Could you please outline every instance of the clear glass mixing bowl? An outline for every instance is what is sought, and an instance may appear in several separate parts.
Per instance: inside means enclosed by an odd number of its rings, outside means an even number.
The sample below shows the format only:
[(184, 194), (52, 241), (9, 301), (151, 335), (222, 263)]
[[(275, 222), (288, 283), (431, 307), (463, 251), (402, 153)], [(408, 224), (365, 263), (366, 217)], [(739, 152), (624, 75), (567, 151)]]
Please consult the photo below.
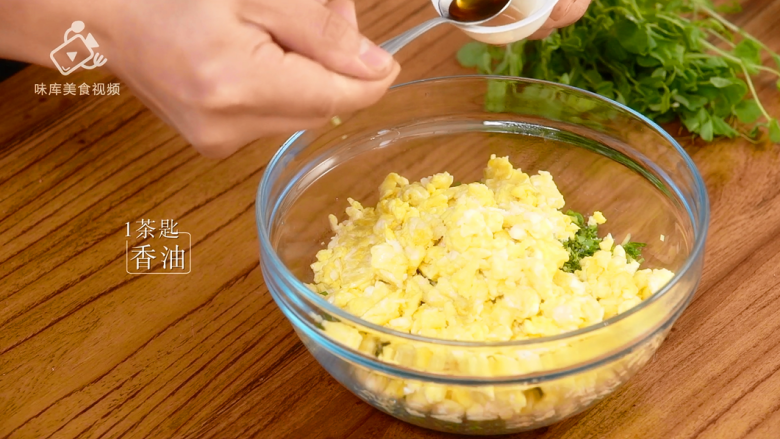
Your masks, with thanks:
[[(497, 434), (528, 430), (551, 424), (584, 410), (619, 387), (650, 359), (691, 299), (701, 275), (709, 209), (705, 187), (691, 159), (667, 133), (638, 113), (607, 99), (574, 88), (539, 81), (497, 77), (469, 76), (425, 80), (394, 87), (378, 104), (354, 114), (341, 116), (340, 124), (298, 133), (288, 140), (271, 161), (260, 184), (256, 205), (262, 268), (269, 291), (310, 352), (331, 375), (366, 402), (399, 419), (435, 430), (472, 434)], [(479, 181), (490, 154), (509, 157), (513, 165), (530, 174), (542, 169), (551, 172), (570, 209), (582, 212), (602, 211), (609, 221), (600, 228), (619, 239), (629, 233), (635, 241), (646, 242), (644, 267), (669, 269), (677, 274), (666, 287), (639, 305), (602, 323), (558, 336), (510, 342), (468, 342), (439, 340), (398, 332), (366, 322), (334, 306), (303, 285), (313, 279), (310, 267), (318, 250), (325, 247), (331, 236), (328, 213), (343, 221), (348, 196), (370, 206), (378, 200), (378, 186), (387, 174), (394, 171), (413, 181), (446, 170), (459, 182)]]

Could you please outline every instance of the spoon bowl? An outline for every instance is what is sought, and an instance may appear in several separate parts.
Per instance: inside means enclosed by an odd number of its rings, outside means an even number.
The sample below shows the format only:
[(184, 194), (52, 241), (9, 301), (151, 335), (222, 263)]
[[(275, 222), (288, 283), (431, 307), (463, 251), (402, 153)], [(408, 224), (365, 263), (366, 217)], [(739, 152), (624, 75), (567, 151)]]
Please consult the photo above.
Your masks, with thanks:
[[(509, 5), (499, 14), (500, 19), (492, 19), (468, 25), (457, 25), (466, 35), (477, 41), (493, 45), (503, 45), (522, 40), (527, 38), (542, 27), (549, 17), (558, 0), (511, 0)], [(438, 13), (442, 0), (431, 0)]]
[(487, 22), (503, 13), (511, 4), (511, 0), (440, 0), (437, 2), (434, 0), (434, 5), (437, 12), (440, 16), (449, 19), (457, 24), (475, 25)]
[(487, 22), (503, 13), (511, 4), (511, 0), (439, 0), (438, 5), (434, 3), (437, 11), (441, 17), (446, 18), (457, 24), (477, 25)]
[(410, 42), (429, 30), (444, 23), (450, 23), (463, 28), (485, 23), (501, 15), (513, 1), (511, 0), (434, 0), (434, 6), (440, 16), (412, 28), (380, 45), (385, 50), (393, 55)]

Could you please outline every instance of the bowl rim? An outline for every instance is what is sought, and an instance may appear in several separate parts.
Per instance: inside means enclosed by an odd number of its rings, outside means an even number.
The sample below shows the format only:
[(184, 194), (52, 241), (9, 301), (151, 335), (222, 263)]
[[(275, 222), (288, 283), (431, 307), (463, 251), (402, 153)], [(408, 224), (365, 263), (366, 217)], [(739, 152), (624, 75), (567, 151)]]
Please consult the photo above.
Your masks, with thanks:
[[(693, 181), (694, 199), (699, 198), (699, 217), (697, 222), (689, 204), (679, 191), (677, 185), (673, 184), (674, 193), (683, 202), (694, 230), (694, 245), (682, 266), (662, 289), (629, 310), (592, 325), (555, 335), (529, 339), (502, 341), (465, 341), (433, 338), (399, 331), (369, 322), (344, 310), (329, 302), (322, 296), (312, 291), (288, 269), (279, 257), (270, 242), (270, 231), (262, 219), (263, 201), (271, 189), (268, 177), (284, 158), (286, 153), (299, 137), (310, 130), (301, 130), (292, 135), (277, 151), (269, 162), (261, 179), (256, 196), (255, 217), (261, 253), (261, 258), (270, 255), (271, 260), (265, 260), (265, 264), (269, 264), (279, 269), (282, 277), (299, 292), (320, 309), (340, 319), (346, 320), (376, 332), (411, 341), (464, 348), (513, 347), (537, 345), (579, 337), (602, 329), (638, 313), (665, 296), (667, 292), (683, 278), (698, 259), (702, 256), (709, 226), (710, 210), (709, 199), (705, 184), (698, 169), (692, 159), (672, 136), (649, 118), (625, 105), (592, 92), (567, 85), (538, 79), (491, 75), (456, 75), (428, 78), (398, 84), (391, 87), (389, 93), (397, 89), (416, 86), (423, 86), (444, 82), (471, 80), (504, 80), (521, 83), (558, 87), (594, 98), (632, 114), (662, 136), (676, 151), (682, 158), (691, 174)], [(686, 306), (696, 289), (695, 285), (687, 295), (684, 306)], [(662, 322), (662, 326), (676, 314), (671, 312)]]

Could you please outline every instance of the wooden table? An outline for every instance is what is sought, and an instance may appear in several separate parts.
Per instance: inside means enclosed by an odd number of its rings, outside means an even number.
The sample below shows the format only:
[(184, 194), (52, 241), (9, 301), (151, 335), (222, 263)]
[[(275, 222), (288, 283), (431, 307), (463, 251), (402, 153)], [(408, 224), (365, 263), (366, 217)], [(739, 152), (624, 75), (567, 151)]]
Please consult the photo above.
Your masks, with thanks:
[[(401, 423), (361, 402), (330, 377), (305, 350), (267, 292), (259, 267), (253, 205), (255, 192), (264, 167), (283, 138), (259, 141), (223, 161), (205, 160), (121, 87), (119, 96), (36, 96), (34, 84), (64, 82), (56, 71), (35, 67), (26, 69), (0, 86), (0, 438), (159, 438), (172, 437), (245, 438), (377, 438), (440, 437), (444, 436)], [(696, 297), (654, 359), (623, 388), (590, 411), (522, 438), (703, 438), (780, 437), (780, 190), (780, 148), (737, 141), (687, 147), (707, 182), (712, 204), (712, 220), (703, 279)], [(126, 272), (125, 247), (135, 245), (135, 235), (126, 238), (127, 221), (176, 219), (179, 231), (191, 233), (191, 273), (178, 276), (131, 275)], [(404, 71), (399, 81), (465, 72), (454, 61), (454, 52), (467, 39), (454, 29), (440, 28), (410, 46), (399, 55)], [(403, 1), (359, 0), (359, 20), (368, 36), (380, 40), (434, 15), (427, 0)], [(735, 20), (775, 50), (780, 50), (780, 0), (749, 0)], [(771, 79), (756, 84), (773, 114), (780, 114), (780, 98)], [(103, 72), (85, 72), (72, 79), (77, 84), (118, 82)]]

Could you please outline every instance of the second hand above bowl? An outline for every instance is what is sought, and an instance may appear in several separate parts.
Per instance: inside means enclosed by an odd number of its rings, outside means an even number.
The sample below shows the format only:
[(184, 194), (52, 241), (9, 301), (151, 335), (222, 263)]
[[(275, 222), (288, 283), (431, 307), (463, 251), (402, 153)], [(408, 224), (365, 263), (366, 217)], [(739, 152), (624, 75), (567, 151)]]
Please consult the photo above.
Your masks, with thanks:
[(439, 0), (437, 11), (441, 16), (433, 19), (412, 28), (380, 45), (385, 50), (393, 55), (410, 42), (429, 30), (441, 24), (450, 23), (457, 25), (476, 25), (484, 23), (502, 14), (510, 4), (512, 0)]

